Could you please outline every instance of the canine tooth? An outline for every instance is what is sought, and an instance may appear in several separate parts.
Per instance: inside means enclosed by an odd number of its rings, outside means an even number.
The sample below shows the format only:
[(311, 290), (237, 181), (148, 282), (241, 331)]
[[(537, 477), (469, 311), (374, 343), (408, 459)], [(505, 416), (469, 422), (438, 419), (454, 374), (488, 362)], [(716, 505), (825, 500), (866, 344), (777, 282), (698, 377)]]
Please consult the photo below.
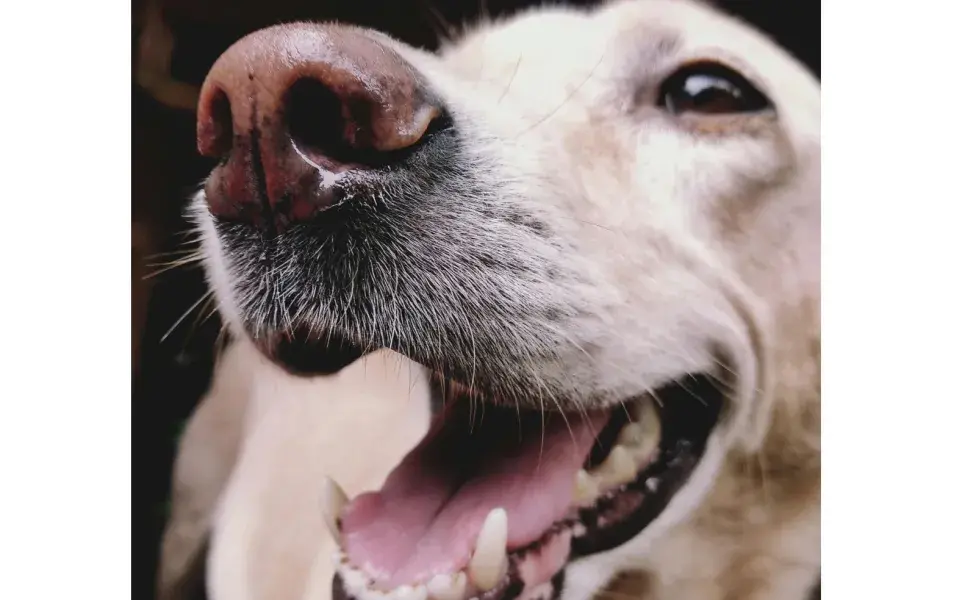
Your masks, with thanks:
[(487, 516), (477, 539), (474, 552), (468, 568), (470, 578), (475, 587), (480, 591), (490, 591), (503, 579), (507, 565), (507, 512), (502, 508), (494, 508)]
[(337, 543), (340, 541), (339, 522), (339, 518), (343, 509), (348, 503), (348, 498), (339, 485), (329, 477), (325, 477), (325, 481), (321, 495), (320, 508), (325, 519), (325, 523), (331, 535)]
[(645, 486), (647, 490), (653, 493), (657, 490), (658, 486), (658, 479), (654, 477), (648, 478), (645, 482)]
[(588, 506), (599, 497), (600, 493), (599, 482), (584, 470), (581, 470), (576, 472), (576, 478), (573, 498), (575, 506)]
[(462, 572), (451, 575), (440, 574), (432, 578), (426, 585), (429, 596), (435, 600), (462, 600), (467, 586), (467, 576)]
[(647, 407), (645, 414), (642, 414), (641, 421), (643, 428), (643, 437), (646, 443), (656, 449), (660, 441), (661, 433), (661, 424), (657, 413), (652, 407)]
[(649, 400), (638, 403), (635, 410), (637, 417), (636, 421), (642, 422), (650, 418), (656, 418), (657, 412), (654, 405), (657, 400), (653, 399), (647, 399)]
[(603, 483), (610, 486), (618, 485), (629, 481), (633, 479), (637, 476), (637, 464), (632, 455), (626, 448), (618, 445), (614, 447), (608, 457), (604, 467), (601, 471)]
[(661, 423), (656, 417), (655, 418), (644, 423), (645, 429), (645, 437), (654, 439), (653, 440), (656, 446), (659, 441), (661, 430)]

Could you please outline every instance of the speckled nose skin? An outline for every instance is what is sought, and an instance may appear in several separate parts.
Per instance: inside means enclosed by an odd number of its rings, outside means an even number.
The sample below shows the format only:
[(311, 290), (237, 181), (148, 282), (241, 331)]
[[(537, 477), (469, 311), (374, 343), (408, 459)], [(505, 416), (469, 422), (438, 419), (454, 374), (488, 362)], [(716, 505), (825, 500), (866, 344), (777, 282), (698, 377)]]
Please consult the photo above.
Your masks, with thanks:
[(376, 34), (349, 26), (304, 23), (276, 26), (255, 32), (236, 42), (215, 63), (204, 82), (198, 106), (197, 143), (201, 154), (221, 160), (204, 185), (210, 212), (219, 219), (251, 223), (271, 233), (280, 232), (330, 206), (336, 198), (331, 184), (340, 173), (353, 169), (377, 169), (391, 164), (420, 141), (442, 110), (426, 90), (421, 75)]

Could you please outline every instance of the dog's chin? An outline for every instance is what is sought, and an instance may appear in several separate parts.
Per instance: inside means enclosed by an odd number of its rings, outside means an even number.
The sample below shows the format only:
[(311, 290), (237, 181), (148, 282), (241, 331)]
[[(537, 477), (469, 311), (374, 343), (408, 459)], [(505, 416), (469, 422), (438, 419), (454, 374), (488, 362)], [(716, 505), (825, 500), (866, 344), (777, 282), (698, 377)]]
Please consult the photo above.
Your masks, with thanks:
[(280, 333), (264, 338), (254, 338), (254, 342), (265, 357), (290, 374), (305, 377), (332, 375), (347, 367), (371, 351), (346, 339), (338, 336), (317, 340), (306, 330), (299, 329), (286, 333)]
[[(671, 381), (619, 403), (585, 411), (557, 401), (558, 411), (538, 410), (549, 403), (533, 397), (501, 402), (465, 385), (462, 379), (431, 371), (432, 404), (435, 408), (429, 433), (396, 467), (380, 490), (356, 497), (333, 514), (340, 534), (340, 560), (334, 584), (335, 598), (463, 600), (553, 600), (562, 596), (569, 567), (618, 549), (652, 526), (694, 474), (725, 405), (725, 386), (715, 373), (678, 373)], [(269, 358), (291, 373), (307, 376), (336, 373), (371, 351), (335, 337), (327, 343), (311, 343), (308, 335), (294, 334), (258, 344)]]

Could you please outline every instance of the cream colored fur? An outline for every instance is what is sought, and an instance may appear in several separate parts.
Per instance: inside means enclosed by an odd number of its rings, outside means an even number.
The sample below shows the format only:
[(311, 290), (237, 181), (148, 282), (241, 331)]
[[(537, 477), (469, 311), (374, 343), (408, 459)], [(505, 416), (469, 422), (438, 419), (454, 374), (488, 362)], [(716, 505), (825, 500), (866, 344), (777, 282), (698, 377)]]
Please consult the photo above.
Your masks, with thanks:
[[(617, 2), (590, 14), (554, 8), (527, 13), (512, 21), (474, 28), (435, 57), (395, 44), (471, 121), (468, 127), (503, 145), (513, 184), (577, 228), (574, 240), (605, 297), (591, 300), (613, 306), (620, 352), (606, 351), (598, 373), (581, 372), (580, 382), (620, 390), (638, 388), (704, 367), (709, 355), (697, 342), (703, 332), (731, 347), (740, 384), (730, 413), (714, 433), (700, 467), (662, 515), (641, 534), (617, 549), (572, 563), (567, 572), (564, 600), (588, 600), (596, 596), (678, 600), (801, 600), (816, 582), (819, 574), (820, 475), (820, 95), (818, 83), (798, 63), (753, 30), (693, 3), (675, 0)], [(174, 514), (164, 541), (160, 588), (169, 594), (210, 532), (208, 587), (214, 600), (326, 599), (331, 591), (330, 542), (317, 511), (315, 498), (326, 472), (352, 494), (376, 486), (423, 432), (428, 414), (421, 368), (389, 354), (373, 355), (336, 376), (307, 380), (289, 377), (263, 360), (246, 342), (237, 342), (221, 360), (211, 394), (202, 402), (181, 444), (175, 474)], [(635, 100), (636, 81), (651, 80), (691, 59), (724, 60), (761, 86), (779, 110), (777, 119), (745, 118), (714, 125), (667, 122)], [(232, 332), (239, 330), (213, 231), (201, 220), (213, 284)], [(618, 311), (629, 311), (656, 327), (637, 341)], [(629, 381), (638, 363), (653, 365), (638, 372), (651, 380)], [(649, 283), (633, 275), (651, 269), (660, 274)]]
[(269, 363), (248, 344), (236, 343), (227, 350), (218, 365), (212, 390), (193, 415), (182, 439), (174, 473), (173, 513), (163, 541), (159, 593), (164, 598), (182, 598), (182, 580), (208, 535), (212, 535), (207, 580), (213, 598), (328, 598), (331, 592), (331, 541), (317, 507), (324, 475), (329, 475), (351, 494), (379, 485), (389, 470), (425, 433), (429, 416), (429, 387), (424, 369), (388, 352), (372, 354), (336, 375), (309, 380), (290, 377)]

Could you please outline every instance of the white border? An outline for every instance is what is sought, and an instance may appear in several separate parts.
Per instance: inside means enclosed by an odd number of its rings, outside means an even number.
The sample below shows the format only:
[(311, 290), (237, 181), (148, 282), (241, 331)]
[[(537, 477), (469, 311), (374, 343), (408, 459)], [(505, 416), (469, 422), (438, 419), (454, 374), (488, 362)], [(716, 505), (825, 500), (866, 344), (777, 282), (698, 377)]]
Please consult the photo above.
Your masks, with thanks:
[[(971, 383), (976, 366), (976, 247), (976, 99), (972, 61), (976, 56), (976, 24), (963, 14), (964, 2), (887, 3), (827, 1), (823, 26), (824, 120), (824, 301), (823, 386), (824, 504), (823, 549), (825, 598), (882, 599), (968, 598), (976, 570), (976, 502), (970, 480), (976, 471), (976, 394)], [(0, 598), (69, 598), (87, 594), (106, 600), (131, 597), (129, 249), (130, 162), (130, 6), (126, 2), (7, 2), (0, 11), (0, 90), (3, 232), (0, 236), (2, 343), (6, 358), (0, 360), (0, 556)]]
[(110, 600), (131, 598), (131, 511), (130, 264), (130, 3), (75, 1), (0, 2), (0, 197), (3, 231), (0, 241), (0, 511), (0, 599), (94, 598)]
[(882, 600), (973, 597), (976, 586), (976, 503), (971, 482), (976, 472), (976, 391), (971, 383), (976, 367), (976, 246), (976, 111), (973, 59), (976, 55), (976, 27), (963, 2), (823, 2), (823, 379), (823, 597)]

